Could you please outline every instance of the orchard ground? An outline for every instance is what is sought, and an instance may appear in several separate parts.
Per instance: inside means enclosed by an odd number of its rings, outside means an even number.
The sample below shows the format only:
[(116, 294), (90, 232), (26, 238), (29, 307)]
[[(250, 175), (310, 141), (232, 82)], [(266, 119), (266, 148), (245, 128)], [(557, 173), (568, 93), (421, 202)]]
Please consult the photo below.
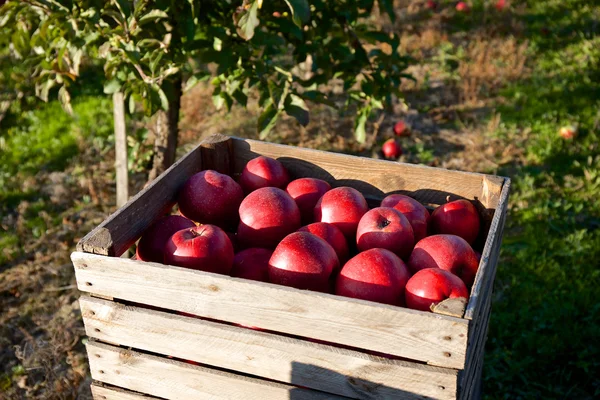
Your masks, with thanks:
[[(417, 81), (405, 83), (406, 102), (370, 124), (372, 150), (352, 140), (352, 118), (325, 107), (312, 107), (310, 126), (301, 129), (291, 119), (279, 122), (270, 141), (374, 157), (400, 117), (412, 126), (413, 135), (400, 141), (405, 152), (400, 160), (456, 169), (506, 175), (513, 179), (513, 191), (495, 288), (484, 370), (484, 395), (488, 399), (567, 398), (588, 399), (600, 397), (600, 205), (600, 23), (600, 5), (592, 0), (512, 1), (502, 13), (473, 0), (470, 14), (457, 13), (452, 3), (442, 1), (434, 13), (426, 9), (426, 1), (395, 1), (399, 21), (392, 27), (403, 34), (401, 47), (416, 60), (411, 70)], [(85, 339), (69, 255), (78, 240), (115, 209), (111, 100), (104, 96), (93, 68), (74, 94), (74, 118), (63, 113), (58, 103), (32, 103), (30, 107), (5, 113), (0, 134), (0, 398), (90, 398), (88, 373), (83, 344)], [(184, 99), (179, 151), (183, 153), (202, 138), (216, 132), (255, 138), (256, 108), (214, 111), (208, 86), (196, 86)], [(136, 193), (144, 184), (152, 133), (142, 123), (129, 123), (131, 192)], [(558, 136), (561, 126), (578, 124), (579, 136), (572, 141)]]

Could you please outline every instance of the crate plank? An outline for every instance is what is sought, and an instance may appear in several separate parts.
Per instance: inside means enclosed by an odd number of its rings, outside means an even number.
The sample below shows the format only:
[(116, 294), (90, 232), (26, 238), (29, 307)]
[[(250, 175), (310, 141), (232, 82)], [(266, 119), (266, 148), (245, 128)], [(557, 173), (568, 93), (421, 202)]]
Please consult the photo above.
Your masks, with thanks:
[(252, 378), (163, 358), (140, 353), (104, 344), (91, 340), (86, 345), (90, 362), (90, 370), (93, 379), (123, 388), (167, 399), (225, 399), (229, 400), (244, 399), (286, 399), (310, 400), (331, 399), (343, 399), (343, 397)]
[[(391, 193), (406, 193), (425, 204), (444, 204), (449, 195), (451, 199), (466, 198), (470, 200), (479, 199), (486, 208), (496, 208), (498, 199), (494, 192), (498, 187), (487, 183), (498, 182), (494, 177), (483, 174), (455, 171), (438, 168), (372, 159), (322, 151), (268, 143), (247, 139), (233, 138), (234, 162), (234, 171), (239, 173), (250, 159), (263, 155), (275, 158), (282, 162), (294, 178), (303, 177), (313, 177), (323, 179), (335, 186), (353, 186), (367, 196), (379, 198)], [(486, 182), (484, 199), (484, 180), (487, 177), (491, 178)]]
[(120, 388), (107, 386), (96, 382), (91, 384), (91, 390), (94, 400), (158, 400), (158, 398), (153, 396), (146, 395), (125, 390)]
[(201, 156), (201, 147), (199, 146), (180, 159), (156, 179), (132, 198), (121, 208), (115, 212), (77, 243), (77, 250), (90, 253), (112, 256), (119, 256), (129, 248), (154, 221), (169, 211), (175, 203), (177, 191), (189, 177), (202, 169)]
[[(411, 398), (423, 398), (450, 399), (455, 398), (457, 389), (457, 371), (449, 369), (381, 358), (358, 352), (267, 333), (151, 310), (83, 296), (80, 300), (80, 304), (88, 336), (130, 347), (208, 364), (214, 366), (354, 398), (374, 399)], [(202, 346), (190, 346), (189, 343), (202, 343)]]
[(188, 313), (204, 317), (317, 339), (408, 358), (439, 366), (462, 369), (465, 362), (468, 324), (467, 320), (326, 294), (302, 290), (154, 263), (75, 252), (71, 256), (75, 269), (79, 289), (85, 292), (102, 294), (129, 301)]

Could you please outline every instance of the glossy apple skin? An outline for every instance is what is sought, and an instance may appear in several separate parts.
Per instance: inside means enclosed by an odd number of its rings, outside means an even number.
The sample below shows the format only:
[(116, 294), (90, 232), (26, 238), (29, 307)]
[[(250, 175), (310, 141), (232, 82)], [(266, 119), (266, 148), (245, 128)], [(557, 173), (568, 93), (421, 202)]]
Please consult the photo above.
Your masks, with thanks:
[(329, 278), (333, 271), (339, 268), (339, 261), (334, 249), (324, 240), (308, 232), (294, 232), (283, 239), (276, 248), (269, 262), (269, 280), (273, 283), (303, 289), (325, 292), (329, 291)]
[(309, 232), (324, 240), (332, 246), (338, 257), (341, 266), (349, 259), (349, 250), (347, 241), (341, 230), (332, 224), (321, 222), (316, 222), (303, 227), (298, 230), (300, 232)]
[(404, 121), (398, 121), (394, 126), (393, 131), (394, 129), (394, 134), (397, 136), (410, 136), (410, 130)]
[(290, 180), (288, 173), (284, 166), (278, 161), (272, 158), (260, 156), (248, 161), (243, 170), (240, 179), (240, 184), (246, 193), (249, 193), (255, 190), (266, 187), (270, 187), (285, 188)]
[(272, 250), (261, 248), (250, 248), (240, 252), (235, 255), (231, 272), (231, 276), (257, 281), (268, 282), (268, 271), (269, 261), (273, 253)]
[(339, 187), (330, 190), (322, 196), (317, 203), (314, 210), (315, 221), (329, 223), (339, 228), (349, 241), (354, 242), (354, 238), (358, 224), (363, 215), (369, 210), (367, 203), (362, 194), (355, 189), (350, 187)]
[(164, 263), (164, 248), (169, 239), (173, 234), (182, 229), (191, 228), (197, 226), (194, 222), (184, 217), (176, 215), (170, 215), (161, 218), (149, 227), (143, 234), (137, 245), (136, 252), (136, 258), (143, 261)]
[(438, 268), (423, 269), (419, 271), (411, 277), (406, 285), (405, 299), (407, 308), (424, 311), (431, 311), (431, 305), (440, 303), (440, 302), (449, 298), (463, 298), (468, 299), (469, 296), (467, 288), (461, 279), (449, 272)]
[(411, 253), (415, 243), (413, 230), (407, 218), (396, 209), (388, 207), (377, 207), (365, 213), (358, 224), (357, 233), (357, 248), (362, 251), (375, 248), (383, 248), (391, 251), (401, 258), (407, 260)]
[(402, 150), (400, 145), (393, 139), (390, 139), (384, 143), (382, 147), (382, 151), (386, 159), (396, 159), (402, 154)]
[(417, 243), (409, 259), (408, 266), (413, 274), (420, 270), (430, 268), (439, 268), (454, 274), (463, 280), (468, 288), (472, 285), (479, 266), (479, 262), (476, 253), (465, 240), (455, 235), (440, 234), (427, 237)]
[(451, 234), (459, 236), (466, 240), (470, 244), (474, 243), (479, 233), (480, 227), (480, 217), (475, 207), (471, 202), (461, 199), (444, 204), (435, 209), (431, 215), (429, 222), (430, 234)]
[(268, 248), (273, 249), (284, 237), (300, 228), (301, 224), (300, 210), (289, 194), (281, 189), (272, 187), (258, 189), (249, 194), (242, 202), (239, 209), (240, 222), (238, 226), (237, 234), (238, 242), (243, 248), (254, 247)]
[(234, 255), (233, 247), (226, 233), (220, 228), (216, 226), (208, 224), (178, 231), (170, 238), (165, 247), (165, 264), (174, 265), (209, 272), (224, 274), (229, 274), (232, 267)]
[(231, 227), (235, 227), (238, 221), (238, 217), (237, 211), (244, 197), (243, 191), (239, 184), (234, 181), (230, 176), (211, 170), (205, 170), (191, 176), (181, 189), (178, 196), (178, 203), (181, 214), (194, 221), (204, 224), (211, 224), (216, 225), (224, 229)]
[(342, 296), (366, 300), (393, 305), (404, 305), (404, 292), (406, 284), (410, 276), (408, 269), (402, 260), (391, 251), (379, 248), (375, 248), (360, 253), (348, 261), (343, 267), (336, 281), (335, 293)]
[(314, 214), (314, 208), (318, 201), (331, 187), (328, 183), (322, 180), (313, 178), (301, 178), (292, 181), (287, 186), (286, 191), (296, 202), (300, 210), (303, 224), (308, 224), (313, 222)]
[(390, 207), (394, 208), (403, 214), (407, 218), (413, 229), (415, 243), (427, 236), (430, 213), (423, 205), (416, 200), (408, 196), (399, 194), (392, 194), (383, 199), (380, 207)]

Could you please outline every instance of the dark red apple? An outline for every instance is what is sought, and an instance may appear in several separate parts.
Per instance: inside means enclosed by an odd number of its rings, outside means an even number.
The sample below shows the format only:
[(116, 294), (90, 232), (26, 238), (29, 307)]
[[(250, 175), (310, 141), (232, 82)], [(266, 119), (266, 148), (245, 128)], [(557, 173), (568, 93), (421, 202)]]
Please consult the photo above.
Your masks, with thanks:
[(437, 9), (438, 3), (435, 1), (431, 0), (427, 0), (426, 4), (426, 8), (430, 10), (434, 10)]
[(459, 236), (453, 235), (442, 234), (426, 237), (417, 243), (410, 257), (408, 265), (413, 274), (420, 270), (430, 268), (439, 268), (450, 272), (462, 279), (469, 288), (473, 283), (479, 264), (476, 253), (466, 241)]
[(383, 248), (391, 251), (403, 259), (408, 259), (415, 244), (413, 230), (407, 218), (396, 209), (388, 207), (377, 207), (365, 213), (358, 224), (357, 233), (357, 246), (360, 251), (376, 248)]
[(211, 170), (204, 170), (190, 177), (179, 192), (178, 201), (179, 209), (182, 215), (197, 222), (205, 224), (213, 224), (224, 228), (233, 227), (237, 224), (238, 218), (237, 210), (244, 197), (243, 191), (239, 184), (227, 175)]
[(289, 194), (281, 189), (272, 187), (258, 189), (249, 194), (242, 202), (239, 209), (240, 221), (237, 232), (237, 238), (242, 247), (250, 247), (273, 248), (287, 235), (297, 230), (301, 225), (301, 219), (300, 212), (296, 203)]
[(322, 222), (317, 222), (303, 227), (298, 230), (300, 232), (309, 232), (329, 243), (334, 249), (337, 255), (341, 266), (349, 259), (349, 250), (346, 238), (345, 237), (339, 228), (331, 224)]
[(411, 197), (399, 194), (392, 194), (383, 199), (380, 207), (391, 207), (401, 212), (409, 221), (412, 227), (414, 235), (415, 243), (427, 236), (428, 226), (430, 215), (429, 211), (420, 203)]
[(272, 250), (261, 248), (250, 248), (240, 252), (235, 255), (231, 272), (231, 276), (258, 281), (268, 282), (268, 271), (269, 261), (273, 253)]
[(314, 208), (319, 199), (328, 191), (331, 189), (330, 184), (320, 179), (310, 178), (300, 178), (289, 183), (286, 189), (287, 193), (296, 201), (301, 213), (303, 223), (307, 224), (313, 221), (314, 213)]
[(185, 217), (174, 215), (170, 215), (161, 218), (149, 227), (143, 234), (137, 245), (136, 256), (137, 260), (164, 263), (164, 249), (167, 242), (173, 234), (182, 229), (191, 228), (197, 225), (193, 222)]
[(393, 128), (395, 136), (410, 136), (410, 130), (406, 123), (405, 122), (401, 120), (396, 123)]
[(456, 7), (455, 7), (458, 12), (469, 13), (470, 11), (470, 7), (466, 2), (460, 1), (456, 4)]
[(334, 248), (324, 240), (308, 232), (295, 232), (285, 237), (276, 248), (269, 262), (269, 278), (270, 282), (300, 289), (306, 289), (325, 292), (329, 290), (329, 278), (333, 271), (339, 268), (339, 261)]
[(211, 272), (225, 274), (229, 274), (233, 263), (234, 253), (232, 245), (226, 233), (220, 228), (216, 226), (207, 224), (178, 231), (170, 238), (165, 247), (165, 263), (171, 265)]
[(396, 159), (402, 154), (402, 150), (400, 145), (397, 143), (395, 139), (389, 139), (384, 143), (382, 147), (382, 151), (386, 159)]
[(354, 237), (359, 222), (362, 217), (369, 209), (366, 201), (362, 194), (354, 188), (348, 187), (339, 187), (326, 192), (317, 203), (314, 210), (315, 221), (320, 222), (324, 222), (332, 224), (339, 228), (348, 240), (354, 241)]
[(469, 295), (466, 287), (461, 279), (449, 272), (438, 268), (430, 268), (419, 271), (411, 277), (406, 285), (406, 291), (405, 295), (407, 307), (413, 309), (424, 311), (431, 311), (431, 305), (440, 303), (440, 302), (449, 298), (463, 298), (468, 299)]
[(497, 2), (495, 4), (495, 8), (499, 11), (503, 11), (507, 5), (506, 2), (506, 0), (497, 0)]
[(410, 276), (409, 272), (404, 262), (393, 253), (386, 249), (374, 248), (360, 253), (348, 261), (343, 267), (337, 279), (335, 293), (339, 295), (393, 305), (403, 305), (405, 286)]
[(475, 207), (470, 201), (460, 199), (441, 205), (434, 210), (430, 218), (430, 233), (435, 234), (451, 234), (459, 236), (463, 238), (470, 244), (474, 243), (479, 233), (480, 225), (480, 217)]
[(249, 193), (260, 188), (269, 187), (285, 188), (290, 181), (288, 173), (284, 166), (278, 161), (272, 158), (260, 156), (249, 161), (243, 170), (240, 179), (240, 183), (245, 192)]

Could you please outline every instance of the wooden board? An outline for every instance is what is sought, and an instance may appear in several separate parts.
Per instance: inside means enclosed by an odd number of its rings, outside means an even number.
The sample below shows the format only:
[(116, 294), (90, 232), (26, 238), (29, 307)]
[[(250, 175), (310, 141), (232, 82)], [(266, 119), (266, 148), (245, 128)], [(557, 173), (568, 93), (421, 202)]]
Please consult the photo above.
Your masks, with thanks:
[(86, 345), (90, 362), (90, 370), (93, 379), (123, 388), (167, 399), (224, 399), (228, 400), (255, 399), (259, 400), (270, 399), (296, 399), (301, 400), (342, 399), (342, 397), (243, 376), (160, 357), (153, 356), (104, 344), (91, 340)]
[(381, 199), (386, 195), (392, 193), (401, 193), (408, 194), (424, 204), (444, 204), (449, 195), (451, 199), (466, 198), (470, 200), (479, 199), (486, 208), (496, 208), (498, 199), (492, 185), (486, 185), (486, 195), (484, 200), (484, 178), (492, 176), (482, 174), (448, 170), (440, 168), (386, 161), (282, 145), (273, 144), (247, 139), (233, 138), (234, 164), (234, 171), (239, 174), (247, 162), (259, 155), (263, 155), (278, 159), (288, 170), (293, 178), (304, 177), (313, 177), (323, 179), (335, 186), (352, 186), (367, 196)]
[(158, 400), (157, 397), (141, 394), (115, 387), (113, 387), (96, 382), (91, 385), (91, 390), (94, 400)]
[[(195, 361), (214, 366), (354, 398), (370, 399), (421, 398), (454, 399), (457, 391), (457, 371), (407, 362), (389, 360), (358, 352), (267, 333), (136, 307), (127, 306), (114, 302), (84, 296), (79, 300), (88, 336), (133, 348)], [(202, 342), (201, 346), (189, 345)]]
[(86, 292), (99, 294), (134, 302), (184, 312), (209, 318), (337, 343), (358, 348), (381, 352), (420, 361), (439, 366), (463, 369), (465, 360), (468, 324), (467, 320), (315, 292), (304, 291), (282, 286), (252, 281), (160, 264), (75, 252), (71, 256), (75, 269), (79, 289)]

